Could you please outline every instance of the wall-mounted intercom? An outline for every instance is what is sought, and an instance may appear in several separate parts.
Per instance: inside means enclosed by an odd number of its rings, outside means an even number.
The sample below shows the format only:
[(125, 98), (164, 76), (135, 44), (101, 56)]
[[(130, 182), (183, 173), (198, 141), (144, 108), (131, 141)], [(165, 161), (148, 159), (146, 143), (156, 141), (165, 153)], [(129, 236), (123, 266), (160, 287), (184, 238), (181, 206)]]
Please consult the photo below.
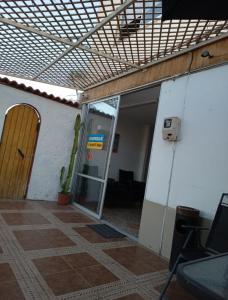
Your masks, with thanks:
[(181, 121), (178, 117), (170, 117), (165, 119), (163, 125), (163, 129), (162, 133), (163, 135), (163, 139), (167, 141), (177, 141), (179, 137), (179, 136)]

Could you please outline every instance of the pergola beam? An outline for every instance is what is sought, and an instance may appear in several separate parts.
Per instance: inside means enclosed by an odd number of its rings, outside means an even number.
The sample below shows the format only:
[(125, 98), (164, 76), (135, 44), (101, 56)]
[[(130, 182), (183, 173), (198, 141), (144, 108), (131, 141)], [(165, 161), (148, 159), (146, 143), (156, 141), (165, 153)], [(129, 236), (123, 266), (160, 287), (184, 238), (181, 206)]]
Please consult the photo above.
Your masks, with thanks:
[(50, 68), (61, 59), (69, 53), (76, 48), (77, 48), (86, 40), (100, 29), (103, 27), (112, 20), (123, 11), (136, 1), (137, 0), (126, 0), (125, 2), (118, 7), (115, 11), (111, 13), (93, 28), (89, 31), (70, 47), (48, 65), (36, 75), (33, 79), (37, 79), (39, 76)]
[[(16, 28), (24, 30), (54, 41), (67, 45), (71, 47), (78, 48), (84, 51), (86, 51), (96, 55), (101, 56), (114, 61), (130, 66), (139, 69), (141, 68), (137, 65), (128, 61), (119, 58), (97, 50), (86, 46), (81, 45), (75, 46), (75, 43), (71, 41), (68, 39), (59, 37), (35, 28), (31, 26), (25, 25), (21, 23), (5, 18), (0, 17), (0, 22), (8, 25), (16, 27)], [(34, 79), (39, 76), (37, 76), (32, 79)]]

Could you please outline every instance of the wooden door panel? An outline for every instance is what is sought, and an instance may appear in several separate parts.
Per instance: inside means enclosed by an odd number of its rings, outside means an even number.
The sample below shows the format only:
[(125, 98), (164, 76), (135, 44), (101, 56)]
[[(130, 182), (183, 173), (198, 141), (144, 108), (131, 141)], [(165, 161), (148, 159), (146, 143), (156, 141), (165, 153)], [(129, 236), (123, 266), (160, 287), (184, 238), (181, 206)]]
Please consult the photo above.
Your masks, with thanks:
[[(18, 159), (17, 148), (17, 141), (20, 134), (20, 131), (23, 118), (24, 107), (22, 107), (18, 106), (17, 109), (13, 109), (12, 114), (11, 125), (8, 130), (9, 130), (8, 138), (6, 141), (6, 150), (5, 154), (3, 158), (4, 159), (3, 163), (2, 176), (4, 176), (4, 183), (2, 187), (2, 191), (3, 195), (4, 198), (8, 198), (11, 196), (7, 194), (10, 193), (15, 188), (14, 186), (16, 179), (17, 181), (16, 175), (16, 171), (19, 163)], [(3, 146), (4, 144), (5, 140), (4, 142), (3, 140)]]
[(0, 198), (4, 198), (21, 199), (25, 197), (34, 156), (36, 143), (38, 132), (37, 127), (38, 129), (39, 118), (37, 112), (30, 106), (22, 104), (23, 105), (16, 105), (9, 110), (5, 119), (0, 148)]

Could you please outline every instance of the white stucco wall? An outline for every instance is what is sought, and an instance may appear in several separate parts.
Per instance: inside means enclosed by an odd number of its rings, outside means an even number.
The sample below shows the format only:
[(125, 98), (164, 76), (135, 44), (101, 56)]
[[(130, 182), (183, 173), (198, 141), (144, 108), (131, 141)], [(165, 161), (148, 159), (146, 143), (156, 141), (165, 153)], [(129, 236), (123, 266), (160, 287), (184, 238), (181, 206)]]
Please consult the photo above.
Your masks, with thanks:
[(52, 200), (56, 200), (59, 187), (59, 175), (61, 167), (68, 165), (73, 139), (75, 118), (79, 110), (73, 107), (65, 105), (25, 92), (6, 86), (0, 84), (0, 135), (2, 132), (6, 110), (14, 104), (25, 103), (32, 105), (38, 110), (41, 116), (41, 125), (39, 133), (36, 151), (28, 191), (27, 198), (31, 199)]
[[(228, 192), (228, 135), (227, 131), (228, 125), (228, 86), (227, 82), (228, 74), (228, 65), (224, 65), (213, 69), (203, 71), (176, 79), (167, 81), (162, 84), (156, 123), (149, 170), (148, 181), (145, 198), (151, 201), (164, 205), (168, 202), (168, 206), (174, 208), (178, 205), (184, 205), (194, 207), (200, 209), (202, 216), (212, 218), (214, 214), (220, 198), (223, 192)], [(173, 116), (179, 116), (182, 122), (181, 129), (181, 140), (176, 143), (165, 142), (162, 138), (162, 127), (164, 118)]]

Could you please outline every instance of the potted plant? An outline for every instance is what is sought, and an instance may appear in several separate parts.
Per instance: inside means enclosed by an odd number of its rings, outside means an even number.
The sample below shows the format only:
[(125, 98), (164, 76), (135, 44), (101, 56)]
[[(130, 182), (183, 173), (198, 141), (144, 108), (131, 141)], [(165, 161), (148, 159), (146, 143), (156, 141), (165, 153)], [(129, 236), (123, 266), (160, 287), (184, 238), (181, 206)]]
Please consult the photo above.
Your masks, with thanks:
[(73, 172), (75, 160), (76, 155), (78, 147), (78, 141), (79, 133), (81, 122), (81, 118), (79, 114), (76, 117), (74, 128), (74, 140), (72, 148), (70, 160), (67, 172), (66, 174), (66, 169), (64, 166), (61, 168), (60, 175), (60, 187), (61, 189), (58, 195), (58, 204), (63, 205), (67, 205), (70, 201), (70, 187), (72, 179)]

